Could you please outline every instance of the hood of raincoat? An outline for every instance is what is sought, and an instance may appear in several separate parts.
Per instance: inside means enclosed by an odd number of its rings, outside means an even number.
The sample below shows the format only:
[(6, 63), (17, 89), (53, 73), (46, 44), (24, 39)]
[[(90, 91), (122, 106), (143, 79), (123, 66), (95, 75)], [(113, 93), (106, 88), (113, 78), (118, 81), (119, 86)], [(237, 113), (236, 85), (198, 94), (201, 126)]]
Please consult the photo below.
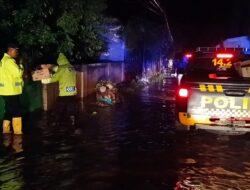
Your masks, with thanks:
[(57, 64), (60, 65), (66, 65), (70, 64), (69, 60), (67, 58), (63, 53), (59, 53), (58, 59), (57, 60)]

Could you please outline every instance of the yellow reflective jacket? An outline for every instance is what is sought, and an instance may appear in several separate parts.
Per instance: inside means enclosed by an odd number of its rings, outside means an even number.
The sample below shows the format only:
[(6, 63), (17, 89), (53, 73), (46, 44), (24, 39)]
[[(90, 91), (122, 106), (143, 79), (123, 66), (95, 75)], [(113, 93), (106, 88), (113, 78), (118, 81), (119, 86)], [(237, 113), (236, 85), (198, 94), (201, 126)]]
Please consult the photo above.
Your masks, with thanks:
[(61, 53), (60, 53), (57, 60), (58, 68), (55, 73), (56, 74), (53, 74), (51, 78), (47, 79), (43, 79), (42, 82), (44, 84), (55, 82), (59, 82), (59, 96), (72, 96), (77, 94), (76, 83), (76, 72), (74, 68), (69, 62), (65, 55)]
[(0, 95), (7, 96), (13, 95), (17, 95), (22, 94), (23, 82), (23, 77), (22, 79), (23, 71), (23, 66), (21, 65), (16, 64), (16, 60), (6, 53), (4, 53), (4, 55), (0, 63)]

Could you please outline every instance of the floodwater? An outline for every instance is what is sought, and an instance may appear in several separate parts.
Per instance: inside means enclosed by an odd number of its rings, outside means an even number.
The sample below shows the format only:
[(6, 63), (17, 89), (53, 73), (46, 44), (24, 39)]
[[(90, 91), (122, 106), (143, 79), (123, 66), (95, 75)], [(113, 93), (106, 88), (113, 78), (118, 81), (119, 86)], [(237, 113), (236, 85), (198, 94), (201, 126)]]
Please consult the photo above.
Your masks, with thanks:
[(78, 103), (83, 110), (80, 115), (78, 128), (72, 127), (67, 120), (55, 124), (55, 116), (50, 113), (32, 113), (26, 116), (25, 123), (25, 134), (21, 136), (1, 136), (0, 155), (0, 190), (17, 190), (21, 189), (28, 190), (105, 190), (169, 190), (178, 189), (215, 190), (245, 190), (250, 189), (250, 135), (236, 136), (225, 136), (199, 131), (189, 133), (174, 130), (174, 87), (172, 80), (168, 79), (161, 84), (152, 85), (136, 92), (130, 91), (123, 94), (123, 102), (113, 107), (102, 108), (94, 105), (94, 100), (90, 98)]

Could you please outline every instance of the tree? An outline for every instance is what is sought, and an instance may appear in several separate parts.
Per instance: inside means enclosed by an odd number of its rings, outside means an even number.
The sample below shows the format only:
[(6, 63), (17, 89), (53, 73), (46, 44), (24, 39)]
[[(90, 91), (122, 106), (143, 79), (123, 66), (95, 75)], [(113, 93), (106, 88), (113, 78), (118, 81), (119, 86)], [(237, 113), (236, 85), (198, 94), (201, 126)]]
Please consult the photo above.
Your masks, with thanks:
[(129, 58), (130, 57), (136, 58), (136, 64), (142, 65), (143, 72), (147, 69), (147, 65), (152, 63), (156, 64), (160, 67), (166, 63), (167, 58), (172, 58), (174, 53), (173, 49), (174, 45), (174, 40), (170, 29), (165, 11), (157, 0), (150, 0), (146, 1), (142, 0), (137, 0), (137, 7), (141, 5), (138, 11), (134, 12), (134, 17), (130, 16), (130, 17), (125, 28), (126, 44), (128, 51), (127, 55), (129, 60), (133, 60)]
[(165, 26), (167, 34), (167, 38), (170, 42), (171, 43), (175, 42), (174, 41), (172, 33), (170, 29), (170, 27), (168, 21), (167, 15), (165, 11), (161, 5), (159, 1), (160, 0), (149, 0), (149, 2), (148, 9), (156, 14), (160, 16), (162, 16), (163, 19), (165, 23)]
[(77, 0), (73, 1), (67, 0), (24, 0), (14, 1), (0, 0), (1, 21), (0, 28), (0, 32), (9, 40), (12, 35), (19, 43), (28, 56), (35, 57), (43, 57), (51, 52), (55, 53), (59, 51), (71, 56), (76, 61), (82, 63), (90, 58), (97, 57), (106, 47), (106, 42), (102, 35), (105, 30), (105, 23), (106, 19), (103, 14), (106, 7), (106, 0)]
[(149, 10), (158, 15), (162, 17), (163, 19), (166, 32), (166, 37), (164, 38), (163, 39), (162, 47), (165, 51), (168, 56), (173, 57), (174, 55), (174, 39), (169, 25), (167, 16), (166, 12), (162, 6), (159, 0), (149, 0), (149, 5), (147, 6)]

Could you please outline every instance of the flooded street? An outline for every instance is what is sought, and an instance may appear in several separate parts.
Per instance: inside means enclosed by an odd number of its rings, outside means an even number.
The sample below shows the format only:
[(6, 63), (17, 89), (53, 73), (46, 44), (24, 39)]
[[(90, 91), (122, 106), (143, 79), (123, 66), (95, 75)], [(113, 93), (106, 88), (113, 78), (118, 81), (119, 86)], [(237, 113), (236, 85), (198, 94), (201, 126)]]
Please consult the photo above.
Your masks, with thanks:
[(73, 190), (162, 190), (173, 190), (176, 186), (189, 183), (196, 190), (204, 189), (223, 190), (245, 190), (250, 189), (250, 135), (238, 136), (223, 136), (200, 131), (188, 133), (175, 130), (175, 114), (174, 87), (172, 80), (168, 79), (162, 84), (155, 84), (136, 92), (124, 93), (122, 103), (113, 107), (98, 107), (93, 104), (94, 100), (90, 99), (83, 102), (83, 111), (81, 115), (79, 128), (72, 127), (69, 122), (54, 123), (54, 115), (47, 113), (31, 113), (25, 121), (25, 135), (16, 137), (10, 136), (1, 136), (0, 157), (0, 190), (17, 190), (21, 189), (28, 190)]

